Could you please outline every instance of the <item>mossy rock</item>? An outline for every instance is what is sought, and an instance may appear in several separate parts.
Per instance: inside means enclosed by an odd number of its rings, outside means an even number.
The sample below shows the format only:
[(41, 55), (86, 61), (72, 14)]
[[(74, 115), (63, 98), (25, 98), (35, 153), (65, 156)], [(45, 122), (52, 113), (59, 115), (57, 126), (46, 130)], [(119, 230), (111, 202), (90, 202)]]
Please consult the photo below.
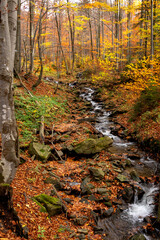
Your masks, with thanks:
[(51, 154), (51, 148), (49, 146), (41, 144), (42, 143), (35, 142), (31, 142), (29, 146), (29, 152), (31, 155), (35, 155), (37, 159), (43, 161), (41, 162), (46, 162), (50, 156)]
[(104, 178), (105, 174), (101, 168), (97, 168), (92, 167), (88, 168), (89, 172), (90, 170), (91, 176), (92, 174), (95, 180), (100, 180)]
[(110, 137), (106, 136), (104, 137), (96, 139), (90, 138), (89, 138), (74, 146), (73, 150), (76, 154), (83, 155), (92, 155), (96, 153), (98, 153), (107, 148), (113, 143), (113, 141)]
[(132, 240), (146, 240), (146, 237), (142, 234), (137, 234), (133, 236), (129, 239)]
[(52, 197), (48, 195), (44, 194), (40, 194), (42, 195), (35, 196), (33, 199), (40, 207), (41, 205), (41, 210), (44, 211), (46, 210), (50, 216), (53, 216), (61, 213), (62, 211), (62, 206), (61, 202), (58, 198)]

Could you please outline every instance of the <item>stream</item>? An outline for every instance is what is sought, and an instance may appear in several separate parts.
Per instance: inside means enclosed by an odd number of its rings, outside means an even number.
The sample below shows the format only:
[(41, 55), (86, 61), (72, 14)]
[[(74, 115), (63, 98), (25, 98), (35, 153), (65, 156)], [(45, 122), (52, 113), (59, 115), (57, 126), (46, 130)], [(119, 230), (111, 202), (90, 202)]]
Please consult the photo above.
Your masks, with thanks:
[[(84, 100), (90, 102), (92, 106), (91, 113), (95, 114), (96, 118), (95, 128), (104, 135), (111, 137), (114, 141), (112, 147), (115, 154), (130, 160), (133, 164), (134, 168), (139, 175), (147, 178), (155, 174), (158, 167), (158, 163), (152, 159), (147, 156), (142, 150), (138, 149), (136, 143), (125, 140), (119, 137), (114, 135), (111, 130), (114, 125), (110, 118), (111, 112), (105, 110), (103, 103), (94, 100), (95, 95), (95, 91), (90, 88), (85, 88), (80, 95)], [(128, 204), (125, 210), (118, 212), (114, 214), (109, 218), (103, 219), (99, 219), (97, 225), (103, 228), (103, 233), (107, 233), (103, 239), (110, 240), (116, 240), (129, 239), (125, 236), (130, 232), (132, 233), (143, 225), (146, 217), (154, 215), (154, 196), (158, 191), (158, 186), (151, 183), (145, 183), (141, 183), (137, 183), (143, 190), (145, 193), (140, 201), (135, 193), (134, 201), (132, 204)], [(134, 160), (128, 157), (128, 153), (132, 153), (133, 149), (138, 153), (141, 158)], [(151, 240), (156, 238), (144, 235), (147, 240)]]

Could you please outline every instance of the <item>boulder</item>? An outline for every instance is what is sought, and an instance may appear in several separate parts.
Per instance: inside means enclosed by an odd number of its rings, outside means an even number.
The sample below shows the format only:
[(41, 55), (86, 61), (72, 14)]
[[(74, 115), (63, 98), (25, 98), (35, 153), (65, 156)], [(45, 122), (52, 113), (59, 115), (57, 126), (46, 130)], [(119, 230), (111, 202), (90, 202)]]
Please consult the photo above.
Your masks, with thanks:
[(61, 213), (62, 211), (62, 205), (61, 201), (57, 198), (44, 194), (40, 194), (42, 195), (34, 196), (33, 200), (40, 206), (41, 206), (41, 210), (44, 211), (48, 212), (49, 216), (53, 216)]
[(76, 154), (81, 155), (92, 155), (96, 153), (98, 153), (107, 148), (113, 143), (113, 141), (110, 137), (106, 136), (104, 137), (103, 137), (96, 139), (89, 138), (85, 140), (80, 143), (75, 145), (73, 148), (73, 150)]
[(94, 175), (92, 176), (96, 179), (94, 180), (99, 180), (103, 179), (105, 174), (101, 168), (97, 168), (91, 167), (88, 169), (91, 173), (91, 175)]
[(51, 154), (51, 148), (49, 146), (41, 144), (42, 143), (35, 142), (31, 142), (29, 146), (29, 152), (32, 156), (35, 155), (37, 159), (43, 161), (41, 162), (46, 162), (50, 156)]

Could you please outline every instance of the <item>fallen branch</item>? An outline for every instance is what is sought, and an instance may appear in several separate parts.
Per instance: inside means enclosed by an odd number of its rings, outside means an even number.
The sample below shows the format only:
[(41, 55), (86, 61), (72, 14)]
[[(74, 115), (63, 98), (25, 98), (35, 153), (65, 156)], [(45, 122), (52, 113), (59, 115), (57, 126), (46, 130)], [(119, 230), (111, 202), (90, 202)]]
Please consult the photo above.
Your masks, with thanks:
[(17, 72), (15, 68), (14, 67), (14, 71), (20, 81), (20, 82), (22, 86), (27, 92), (32, 98), (33, 96), (32, 94), (23, 83), (21, 78)]

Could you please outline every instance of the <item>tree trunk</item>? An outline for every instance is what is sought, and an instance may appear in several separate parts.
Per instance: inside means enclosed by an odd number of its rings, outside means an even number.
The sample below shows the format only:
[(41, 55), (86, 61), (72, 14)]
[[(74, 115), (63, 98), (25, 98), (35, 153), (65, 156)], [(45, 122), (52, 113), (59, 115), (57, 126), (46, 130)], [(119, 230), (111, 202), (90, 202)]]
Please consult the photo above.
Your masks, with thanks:
[(131, 0), (129, 0), (128, 5), (127, 21), (127, 32), (128, 30), (127, 39), (127, 58), (129, 64), (131, 61), (131, 8), (130, 10), (131, 4)]
[(35, 5), (34, 0), (30, 0), (29, 4), (30, 18), (30, 70), (29, 70), (31, 74), (33, 70), (34, 54), (34, 39), (33, 41), (34, 37), (34, 11)]
[(19, 74), (21, 70), (21, 18), (20, 20), (21, 14), (21, 0), (18, 0), (17, 18), (17, 36), (16, 47), (15, 58), (14, 67)]
[(37, 81), (36, 82), (32, 87), (32, 89), (34, 89), (41, 83), (43, 72), (43, 66), (42, 51), (42, 45), (41, 41), (42, 27), (42, 17), (43, 7), (41, 6), (40, 18), (39, 25), (38, 41), (38, 50), (39, 54), (40, 66), (40, 73)]
[(2, 154), (0, 164), (0, 182), (3, 183), (11, 183), (11, 182), (15, 175), (17, 166), (19, 165), (18, 137), (15, 115), (14, 110), (14, 106), (12, 88), (13, 70), (14, 60), (16, 41), (17, 14), (16, 7), (17, 9), (17, 4), (16, 0), (12, 1), (0, 0), (0, 34), (1, 32), (0, 41), (0, 128), (2, 143)]

